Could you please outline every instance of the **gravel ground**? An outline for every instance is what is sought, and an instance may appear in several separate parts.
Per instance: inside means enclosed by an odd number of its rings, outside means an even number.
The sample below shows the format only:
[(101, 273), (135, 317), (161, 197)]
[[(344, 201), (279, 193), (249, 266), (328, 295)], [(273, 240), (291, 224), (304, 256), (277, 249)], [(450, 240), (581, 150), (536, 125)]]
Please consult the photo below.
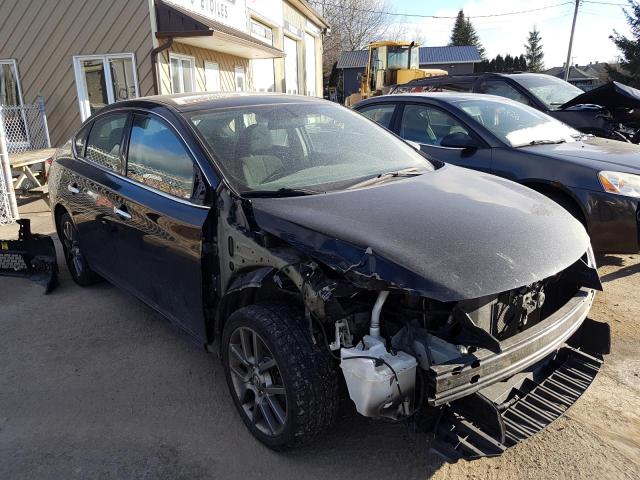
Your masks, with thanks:
[[(425, 436), (409, 434), (405, 427), (366, 420), (346, 407), (334, 429), (317, 444), (286, 454), (273, 453), (252, 438), (235, 411), (224, 382), (222, 369), (216, 360), (176, 332), (160, 316), (130, 296), (105, 283), (85, 290), (74, 285), (63, 265), (60, 285), (50, 296), (43, 296), (41, 287), (19, 279), (0, 278), (0, 479), (129, 479), (272, 478), (277, 480), (307, 478), (397, 478), (401, 479), (516, 478), (640, 478), (640, 330), (636, 325), (640, 317), (639, 280), (640, 256), (601, 257), (601, 273), (606, 291), (598, 296), (591, 317), (612, 324), (613, 350), (593, 385), (565, 416), (537, 435), (496, 458), (448, 465), (429, 453)], [(37, 233), (52, 233), (49, 211), (41, 201), (22, 206)], [(0, 238), (13, 238), (16, 228), (0, 226)]]

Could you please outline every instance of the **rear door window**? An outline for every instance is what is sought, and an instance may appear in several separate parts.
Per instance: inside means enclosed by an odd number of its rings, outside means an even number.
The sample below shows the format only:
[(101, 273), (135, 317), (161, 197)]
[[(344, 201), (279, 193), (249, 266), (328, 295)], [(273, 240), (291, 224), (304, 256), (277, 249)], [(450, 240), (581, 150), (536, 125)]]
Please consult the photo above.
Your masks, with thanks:
[(127, 113), (115, 113), (97, 118), (94, 122), (89, 133), (86, 147), (85, 158), (89, 161), (96, 164), (118, 173), (122, 171), (122, 161), (121, 156), (123, 139), (127, 117)]
[(127, 167), (127, 176), (135, 181), (176, 197), (186, 199), (191, 199), (194, 188), (195, 168), (194, 163), (183, 142), (179, 139), (174, 130), (162, 121), (150, 115), (140, 115), (136, 114), (133, 119), (129, 145)]
[(526, 105), (532, 106), (531, 102), (525, 95), (521, 93), (514, 87), (503, 80), (491, 79), (493, 80), (485, 80), (480, 84), (479, 93), (481, 93), (499, 96), (514, 100)]
[(358, 109), (359, 113), (382, 126), (389, 129), (391, 125), (391, 123), (395, 109), (395, 104), (385, 104), (383, 105), (376, 105), (365, 107), (359, 110)]
[(408, 104), (404, 108), (400, 129), (400, 136), (406, 140), (413, 141), (421, 144), (428, 145), (439, 146), (444, 138), (451, 134), (460, 133), (470, 134), (469, 130), (455, 118), (446, 112), (435, 107), (427, 105), (416, 105)]

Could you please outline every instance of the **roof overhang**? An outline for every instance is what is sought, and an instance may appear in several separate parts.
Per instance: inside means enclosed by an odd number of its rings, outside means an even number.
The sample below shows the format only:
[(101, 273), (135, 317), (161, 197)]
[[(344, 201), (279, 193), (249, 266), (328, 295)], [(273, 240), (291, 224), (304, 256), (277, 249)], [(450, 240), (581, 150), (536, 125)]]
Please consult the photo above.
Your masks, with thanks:
[(157, 38), (172, 38), (178, 42), (243, 58), (256, 59), (281, 58), (285, 56), (284, 52), (256, 39), (245, 33), (174, 4), (156, 0)]

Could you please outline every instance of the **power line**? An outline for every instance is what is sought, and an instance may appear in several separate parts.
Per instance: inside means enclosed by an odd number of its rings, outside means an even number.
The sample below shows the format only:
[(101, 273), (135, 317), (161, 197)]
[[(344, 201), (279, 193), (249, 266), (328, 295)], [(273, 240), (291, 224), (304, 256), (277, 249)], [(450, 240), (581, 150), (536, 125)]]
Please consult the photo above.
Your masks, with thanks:
[(605, 2), (599, 1), (583, 0), (582, 3), (589, 4), (607, 5), (623, 7), (628, 7), (631, 6), (627, 3), (619, 3)]
[[(342, 5), (327, 3), (323, 5), (346, 10), (346, 9), (367, 13), (372, 13), (391, 16), (438, 19), (456, 19), (458, 16), (445, 16), (416, 14), (409, 14), (378, 10), (354, 7), (347, 7)], [(565, 2), (553, 5), (531, 9), (512, 12), (482, 15), (465, 15), (465, 18), (473, 19), (482, 18), (503, 17), (528, 13), (555, 8), (567, 5), (573, 5), (573, 2), (569, 1), (565, 1)]]

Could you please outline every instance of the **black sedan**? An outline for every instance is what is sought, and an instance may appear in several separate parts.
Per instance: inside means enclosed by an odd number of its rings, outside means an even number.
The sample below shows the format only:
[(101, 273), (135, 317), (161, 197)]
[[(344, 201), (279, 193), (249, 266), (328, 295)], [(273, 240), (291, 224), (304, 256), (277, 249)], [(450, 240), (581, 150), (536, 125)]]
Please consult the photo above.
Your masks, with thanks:
[(523, 184), (549, 197), (561, 205), (583, 223), (590, 235), (594, 250), (604, 253), (618, 253), (637, 252), (639, 248), (640, 163), (640, 146), (586, 135), (579, 132), (539, 111), (515, 101), (488, 95), (457, 93), (419, 93), (376, 97), (361, 102), (354, 107), (357, 111), (406, 139), (419, 145), (421, 150), (434, 158), (457, 165), (498, 175)]
[[(587, 234), (581, 224), (544, 196), (505, 179), (429, 160), (405, 142), (356, 113), (330, 102), (298, 96), (214, 94), (190, 94), (128, 101), (107, 107), (87, 121), (69, 143), (57, 151), (49, 175), (52, 212), (70, 273), (84, 287), (103, 278), (133, 293), (202, 345), (219, 348), (230, 394), (249, 431), (270, 448), (285, 449), (314, 439), (334, 421), (342, 394), (347, 394), (361, 415), (413, 423), (438, 434), (437, 449), (451, 458), (493, 455), (541, 430), (574, 402), (597, 374), (608, 339), (607, 327), (587, 318), (596, 290), (601, 288)], [(528, 411), (535, 403), (536, 421), (531, 426)]]

